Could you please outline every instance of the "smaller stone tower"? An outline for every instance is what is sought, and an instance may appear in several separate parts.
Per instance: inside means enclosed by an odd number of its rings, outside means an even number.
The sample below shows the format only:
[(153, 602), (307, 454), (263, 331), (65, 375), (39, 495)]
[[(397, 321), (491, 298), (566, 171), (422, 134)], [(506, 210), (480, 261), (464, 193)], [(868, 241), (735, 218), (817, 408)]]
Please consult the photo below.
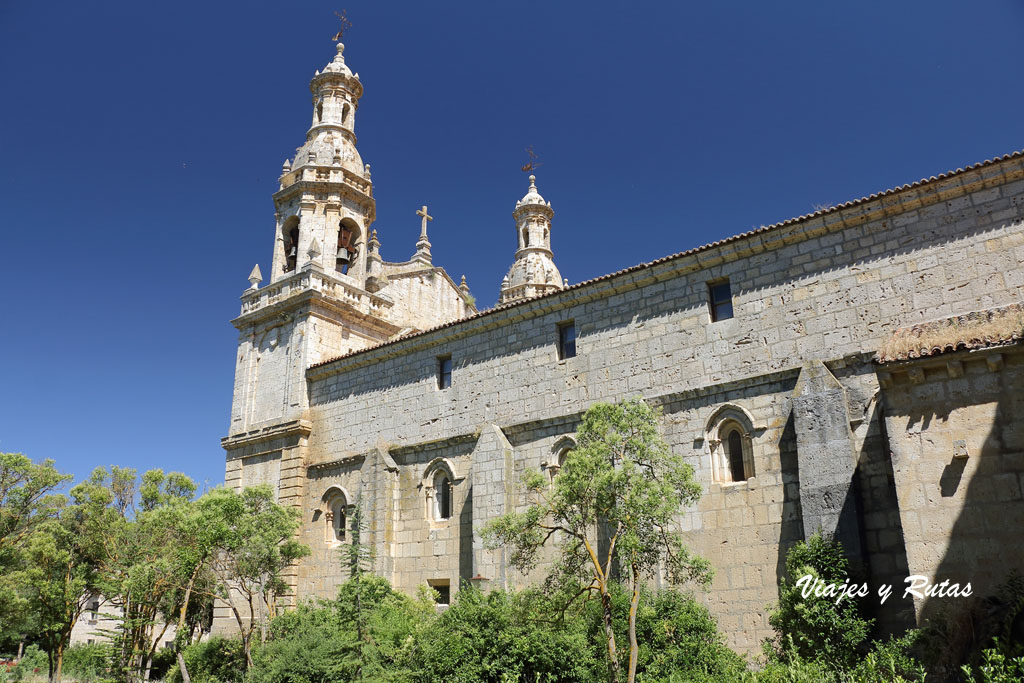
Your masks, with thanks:
[(513, 215), (516, 223), (518, 246), (513, 264), (502, 282), (499, 303), (505, 304), (549, 293), (564, 288), (563, 281), (555, 264), (550, 246), (550, 235), (553, 212), (550, 202), (546, 202), (537, 190), (535, 175), (529, 175), (530, 186), (526, 195), (517, 202)]

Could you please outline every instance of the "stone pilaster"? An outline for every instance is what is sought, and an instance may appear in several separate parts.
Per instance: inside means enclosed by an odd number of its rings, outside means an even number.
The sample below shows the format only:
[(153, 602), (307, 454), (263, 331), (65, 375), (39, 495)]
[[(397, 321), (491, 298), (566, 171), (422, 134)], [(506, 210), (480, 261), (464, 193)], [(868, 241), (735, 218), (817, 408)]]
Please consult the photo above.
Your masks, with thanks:
[(481, 577), (488, 580), (484, 585), (488, 587), (506, 589), (510, 588), (508, 569), (508, 549), (487, 550), (484, 546), (479, 532), (488, 522), (512, 510), (514, 505), (513, 490), (515, 484), (513, 466), (514, 448), (499, 427), (493, 424), (487, 424), (482, 427), (472, 458), (471, 486), (472, 491), (473, 557), (473, 572), (475, 577)]
[(845, 392), (842, 386), (820, 360), (812, 360), (804, 364), (792, 397), (799, 472), (799, 492), (805, 538), (820, 530), (824, 536), (841, 542), (848, 556), (855, 562), (861, 563), (862, 553), (859, 502), (855, 479), (856, 461)]

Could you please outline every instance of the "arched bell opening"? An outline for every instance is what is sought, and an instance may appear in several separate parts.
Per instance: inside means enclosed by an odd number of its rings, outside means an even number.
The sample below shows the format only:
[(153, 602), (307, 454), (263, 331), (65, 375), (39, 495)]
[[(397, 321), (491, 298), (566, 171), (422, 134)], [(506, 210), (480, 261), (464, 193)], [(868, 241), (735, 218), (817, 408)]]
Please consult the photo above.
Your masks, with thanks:
[(360, 249), (361, 241), (361, 232), (358, 224), (350, 218), (345, 218), (339, 222), (337, 238), (337, 249), (335, 259), (335, 269), (342, 274), (348, 274), (356, 264)]
[(286, 273), (295, 270), (297, 263), (297, 256), (300, 236), (299, 219), (297, 216), (291, 216), (286, 220), (282, 226), (283, 266), (282, 270)]

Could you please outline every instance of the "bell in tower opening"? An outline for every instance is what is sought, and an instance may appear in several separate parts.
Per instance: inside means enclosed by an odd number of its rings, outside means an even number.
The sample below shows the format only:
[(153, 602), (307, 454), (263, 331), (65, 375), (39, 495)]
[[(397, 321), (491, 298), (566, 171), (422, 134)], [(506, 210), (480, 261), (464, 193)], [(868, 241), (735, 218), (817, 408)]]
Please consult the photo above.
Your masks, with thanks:
[(300, 233), (299, 228), (299, 218), (292, 215), (285, 223), (282, 230), (283, 236), (283, 248), (285, 259), (283, 271), (288, 272), (295, 270), (297, 262), (297, 253)]
[(350, 267), (356, 258), (358, 253), (358, 248), (355, 244), (357, 232), (354, 226), (343, 220), (339, 224), (337, 243), (338, 245), (336, 257), (336, 270), (344, 274), (348, 273)]

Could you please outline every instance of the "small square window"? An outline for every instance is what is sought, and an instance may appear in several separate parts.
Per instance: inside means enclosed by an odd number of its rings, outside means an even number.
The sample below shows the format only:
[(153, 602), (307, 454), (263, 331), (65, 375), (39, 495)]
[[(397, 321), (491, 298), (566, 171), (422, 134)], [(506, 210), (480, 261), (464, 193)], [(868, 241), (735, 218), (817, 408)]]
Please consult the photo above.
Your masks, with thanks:
[(452, 372), (452, 360), (450, 355), (445, 356), (441, 356), (437, 358), (437, 376), (439, 389), (446, 389), (451, 386)]
[(708, 284), (710, 313), (712, 322), (728, 319), (733, 317), (733, 306), (730, 282), (726, 280)]
[(576, 357), (576, 333), (574, 320), (558, 325), (558, 356), (559, 360)]
[(450, 589), (450, 584), (448, 580), (434, 580), (428, 581), (428, 585), (437, 593), (436, 605), (450, 605), (451, 598)]

